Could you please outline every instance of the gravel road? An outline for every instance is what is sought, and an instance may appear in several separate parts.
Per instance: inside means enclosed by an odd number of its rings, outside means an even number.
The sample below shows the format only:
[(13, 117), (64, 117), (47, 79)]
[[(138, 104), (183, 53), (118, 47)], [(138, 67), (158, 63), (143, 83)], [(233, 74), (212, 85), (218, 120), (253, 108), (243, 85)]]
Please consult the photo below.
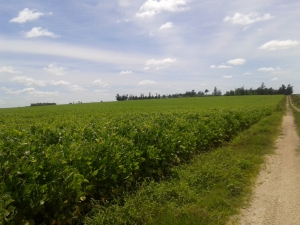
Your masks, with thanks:
[(297, 151), (299, 148), (299, 137), (297, 133), (292, 112), (290, 108), (290, 99), (288, 99), (287, 106), (287, 112), (283, 119), (282, 126), (282, 132), (276, 143), (277, 149), (274, 155), (267, 156), (266, 164), (260, 173), (253, 192), (253, 197), (250, 206), (242, 211), (239, 223), (241, 225), (300, 225), (300, 155)]

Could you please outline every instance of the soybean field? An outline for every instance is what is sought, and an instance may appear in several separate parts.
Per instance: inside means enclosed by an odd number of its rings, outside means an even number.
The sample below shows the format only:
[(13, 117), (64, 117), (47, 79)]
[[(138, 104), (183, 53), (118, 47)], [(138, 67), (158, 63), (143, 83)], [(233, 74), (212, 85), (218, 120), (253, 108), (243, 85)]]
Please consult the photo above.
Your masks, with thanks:
[(188, 163), (195, 155), (212, 150), (231, 140), (235, 135), (276, 111), (283, 96), (244, 96), (224, 97), (211, 97), (131, 101), (66, 105), (0, 109), (0, 224), (76, 224), (82, 216), (91, 210), (93, 198), (104, 203), (121, 196), (124, 192), (134, 190), (140, 182), (149, 179), (156, 181), (169, 176), (173, 167), (183, 163)]

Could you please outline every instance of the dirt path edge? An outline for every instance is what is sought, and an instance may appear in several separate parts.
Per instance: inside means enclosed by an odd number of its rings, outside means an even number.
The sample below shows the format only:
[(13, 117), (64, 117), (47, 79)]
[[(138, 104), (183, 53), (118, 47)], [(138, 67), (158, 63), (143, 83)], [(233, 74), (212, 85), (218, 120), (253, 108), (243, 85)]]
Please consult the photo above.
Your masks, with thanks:
[(283, 118), (282, 127), (282, 133), (276, 141), (276, 149), (275, 154), (267, 156), (265, 166), (261, 171), (256, 181), (250, 206), (242, 210), (239, 222), (234, 224), (247, 225), (300, 225), (300, 156), (296, 151), (299, 146), (300, 139), (297, 133), (293, 115), (290, 106), (297, 108), (293, 106), (289, 97), (287, 98), (287, 110), (286, 114)]

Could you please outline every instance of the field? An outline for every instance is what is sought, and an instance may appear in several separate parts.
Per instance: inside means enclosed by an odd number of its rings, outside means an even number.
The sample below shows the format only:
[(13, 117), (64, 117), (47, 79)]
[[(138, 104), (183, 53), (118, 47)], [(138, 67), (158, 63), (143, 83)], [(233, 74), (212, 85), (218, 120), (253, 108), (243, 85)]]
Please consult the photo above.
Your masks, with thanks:
[(0, 122), (1, 126), (0, 135), (0, 163), (1, 167), (0, 188), (0, 221), (5, 224), (30, 222), (51, 224), (70, 224), (75, 222), (92, 208), (91, 199), (100, 200), (103, 204), (120, 197), (125, 193), (136, 189), (137, 185), (145, 180), (152, 180), (156, 181), (174, 176), (172, 167), (188, 162), (200, 153), (207, 152), (229, 141), (240, 132), (248, 128), (263, 118), (270, 115), (278, 109), (278, 105), (283, 96), (246, 96), (244, 97), (213, 97), (178, 99), (169, 99), (102, 103), (5, 109), (0, 109)]

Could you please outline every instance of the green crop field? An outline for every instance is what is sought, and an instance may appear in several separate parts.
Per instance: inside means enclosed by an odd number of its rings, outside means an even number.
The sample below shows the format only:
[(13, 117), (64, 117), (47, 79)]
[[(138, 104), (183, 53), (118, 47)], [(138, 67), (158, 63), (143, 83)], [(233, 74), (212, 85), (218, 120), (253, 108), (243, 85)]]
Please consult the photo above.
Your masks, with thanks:
[(261, 119), (272, 114), (277, 108), (284, 96), (245, 96), (243, 97), (211, 97), (176, 99), (169, 99), (100, 103), (71, 105), (0, 109), (0, 221), (4, 224), (19, 224), (29, 222), (52, 224), (70, 224), (92, 209), (91, 199), (96, 199), (105, 202), (120, 196), (126, 191), (133, 190), (138, 183), (146, 179), (158, 180), (170, 175), (170, 169), (175, 166), (188, 161), (196, 154), (208, 151), (219, 146)]

